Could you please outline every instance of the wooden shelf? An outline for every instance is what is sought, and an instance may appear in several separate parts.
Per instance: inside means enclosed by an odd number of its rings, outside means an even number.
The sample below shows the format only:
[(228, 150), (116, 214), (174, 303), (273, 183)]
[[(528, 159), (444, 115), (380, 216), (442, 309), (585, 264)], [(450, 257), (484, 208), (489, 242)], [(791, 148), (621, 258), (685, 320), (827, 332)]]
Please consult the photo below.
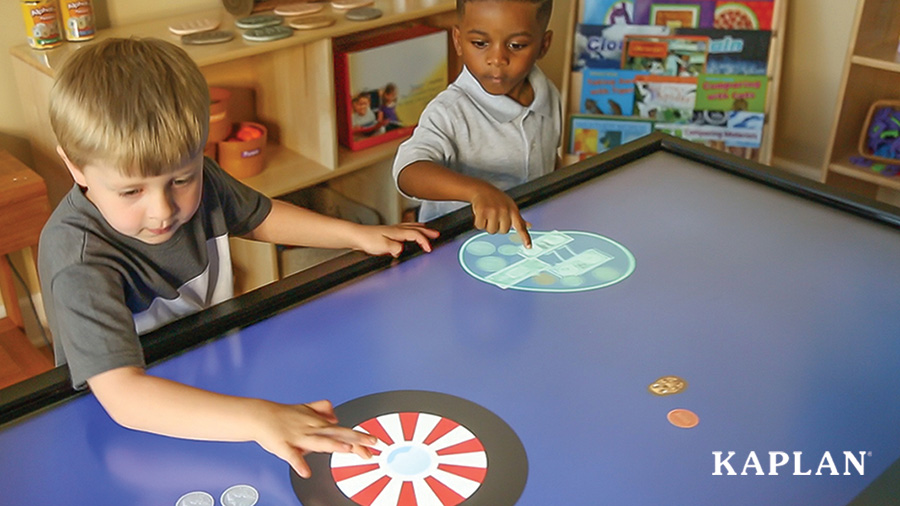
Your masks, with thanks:
[(851, 156), (857, 155), (859, 140), (869, 108), (876, 100), (900, 98), (900, 54), (897, 47), (900, 34), (900, 15), (895, 0), (859, 0), (842, 78), (838, 101), (821, 179), (829, 184), (870, 197), (877, 197), (882, 194), (879, 189), (895, 191), (900, 190), (900, 178), (884, 176), (867, 168), (857, 166), (849, 162)]
[(900, 190), (900, 176), (884, 176), (868, 168), (856, 166), (850, 162), (850, 156), (843, 156), (834, 161), (829, 164), (828, 170), (832, 172), (877, 185), (895, 190)]
[(292, 150), (277, 144), (267, 145), (266, 166), (259, 174), (241, 180), (242, 182), (268, 196), (275, 197), (283, 195), (346, 175), (386, 160), (392, 159), (399, 144), (409, 137), (405, 137), (359, 151), (354, 151), (341, 147), (339, 151), (339, 163), (337, 168), (330, 169)]
[[(167, 28), (174, 23), (204, 17), (220, 19), (219, 30), (229, 30), (235, 32), (235, 38), (227, 43), (208, 45), (182, 46), (200, 67), (268, 53), (277, 50), (305, 44), (325, 39), (332, 39), (366, 31), (451, 13), (455, 10), (455, 0), (408, 0), (380, 1), (375, 4), (383, 13), (381, 17), (374, 20), (360, 22), (347, 20), (344, 11), (335, 10), (328, 4), (320, 15), (334, 15), (337, 21), (334, 25), (320, 29), (295, 31), (291, 37), (271, 42), (259, 43), (245, 41), (241, 36), (242, 30), (234, 26), (234, 18), (222, 8), (105, 29), (98, 31), (94, 42), (110, 38), (127, 37), (156, 37), (175, 43), (180, 43), (180, 37), (172, 34)], [(50, 50), (35, 50), (25, 43), (11, 48), (11, 54), (46, 74), (51, 76), (82, 43), (66, 43)]]

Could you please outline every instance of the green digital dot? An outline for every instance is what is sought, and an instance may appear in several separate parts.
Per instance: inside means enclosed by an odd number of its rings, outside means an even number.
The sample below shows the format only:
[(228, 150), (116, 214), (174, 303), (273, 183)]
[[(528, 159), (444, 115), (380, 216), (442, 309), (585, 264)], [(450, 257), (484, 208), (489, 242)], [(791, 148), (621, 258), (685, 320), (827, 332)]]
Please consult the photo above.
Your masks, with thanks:
[(493, 254), (496, 250), (495, 246), (489, 242), (485, 241), (475, 241), (470, 243), (467, 249), (468, 252), (474, 255), (480, 256), (484, 256)]
[(519, 251), (520, 247), (512, 244), (505, 244), (498, 247), (497, 250), (501, 255), (511, 256), (516, 255)]
[(560, 282), (562, 285), (570, 287), (580, 286), (585, 282), (581, 276), (567, 276), (560, 279)]
[(488, 272), (495, 272), (507, 266), (507, 261), (501, 257), (491, 256), (487, 256), (478, 259), (475, 264), (478, 269)]
[(620, 277), (620, 272), (616, 269), (612, 267), (605, 266), (601, 266), (591, 271), (592, 276), (599, 281), (603, 282), (607, 282), (615, 280)]

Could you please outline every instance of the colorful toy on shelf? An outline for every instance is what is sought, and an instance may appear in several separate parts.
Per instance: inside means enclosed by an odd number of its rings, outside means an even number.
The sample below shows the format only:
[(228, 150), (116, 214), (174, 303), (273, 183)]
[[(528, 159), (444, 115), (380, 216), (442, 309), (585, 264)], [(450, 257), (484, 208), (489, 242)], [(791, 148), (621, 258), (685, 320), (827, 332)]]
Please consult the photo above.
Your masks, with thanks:
[(871, 160), (887, 164), (894, 164), (900, 161), (900, 100), (879, 100), (871, 105), (860, 140), (859, 145), (860, 155)]

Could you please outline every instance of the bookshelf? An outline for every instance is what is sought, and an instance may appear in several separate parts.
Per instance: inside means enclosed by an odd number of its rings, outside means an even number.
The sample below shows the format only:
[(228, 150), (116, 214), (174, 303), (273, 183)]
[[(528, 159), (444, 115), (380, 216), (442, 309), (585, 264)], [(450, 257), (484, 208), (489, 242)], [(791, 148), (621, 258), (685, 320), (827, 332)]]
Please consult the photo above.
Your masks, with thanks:
[[(766, 75), (767, 81), (765, 108), (765, 120), (762, 135), (762, 141), (756, 161), (766, 164), (771, 162), (775, 136), (775, 127), (777, 123), (777, 108), (782, 71), (782, 58), (785, 39), (785, 32), (788, 0), (772, 0), (773, 8), (771, 27), (771, 34)], [(563, 96), (567, 114), (563, 124), (564, 140), (564, 153), (569, 145), (569, 131), (571, 114), (578, 113), (581, 88), (581, 72), (569, 72), (564, 73), (563, 84), (564, 89)], [(576, 6), (569, 12), (570, 34), (574, 34), (578, 24), (582, 22), (585, 0), (576, 0)], [(566, 68), (571, 70), (574, 50), (574, 39), (570, 36), (566, 42)], [(575, 157), (567, 154), (566, 161), (573, 161)], [(709, 0), (697, 0), (701, 3)]]
[(900, 177), (885, 176), (869, 168), (857, 166), (850, 161), (851, 157), (858, 155), (858, 143), (870, 107), (875, 101), (883, 99), (900, 99), (900, 54), (897, 49), (900, 36), (900, 13), (896, 0), (859, 0), (839, 90), (838, 100), (822, 173), (822, 179), (827, 184), (849, 190), (868, 197), (900, 203)]

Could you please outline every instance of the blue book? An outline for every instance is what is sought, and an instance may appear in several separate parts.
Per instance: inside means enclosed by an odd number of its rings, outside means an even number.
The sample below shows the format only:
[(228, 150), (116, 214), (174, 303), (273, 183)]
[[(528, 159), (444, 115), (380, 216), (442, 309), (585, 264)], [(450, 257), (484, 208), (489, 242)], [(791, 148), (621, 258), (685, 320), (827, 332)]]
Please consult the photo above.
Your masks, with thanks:
[(588, 68), (620, 69), (622, 64), (622, 51), (625, 35), (656, 35), (661, 36), (670, 34), (670, 29), (665, 26), (633, 25), (625, 24), (600, 25), (579, 24), (574, 35), (573, 61), (572, 70), (577, 71)]
[(633, 114), (635, 76), (648, 74), (644, 71), (605, 69), (584, 69), (583, 74), (579, 110), (583, 114), (629, 116)]

